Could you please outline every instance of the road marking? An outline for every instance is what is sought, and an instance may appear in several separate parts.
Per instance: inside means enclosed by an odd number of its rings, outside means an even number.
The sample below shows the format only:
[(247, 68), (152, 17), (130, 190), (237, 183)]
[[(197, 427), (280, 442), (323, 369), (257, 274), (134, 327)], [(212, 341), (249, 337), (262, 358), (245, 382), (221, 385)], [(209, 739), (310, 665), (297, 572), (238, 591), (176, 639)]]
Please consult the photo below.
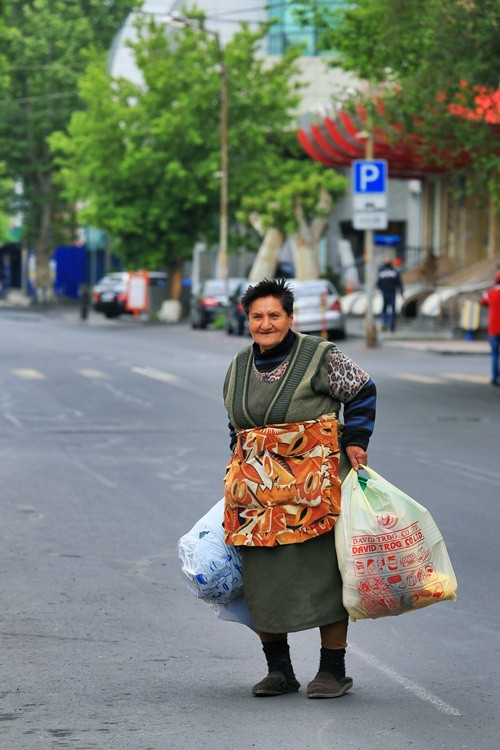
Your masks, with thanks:
[(394, 377), (405, 380), (409, 380), (409, 381), (427, 384), (443, 384), (447, 381), (442, 378), (406, 373), (395, 373)]
[(350, 646), (351, 651), (375, 668), (383, 673), (399, 685), (410, 692), (421, 700), (431, 703), (437, 709), (446, 714), (456, 716), (460, 716), (461, 712), (454, 707), (448, 704), (422, 686), (393, 669), (377, 659), (357, 646)]
[(200, 388), (199, 389), (188, 381), (181, 378), (173, 374), (150, 367), (132, 367), (131, 370), (136, 373), (155, 380), (166, 383), (180, 389), (194, 394), (200, 396), (205, 399), (209, 398), (218, 402), (219, 402), (221, 398), (213, 396)]
[(27, 379), (45, 379), (45, 375), (38, 370), (32, 369), (21, 368), (19, 369), (15, 369), (11, 370), (11, 372), (22, 378)]
[(169, 373), (150, 367), (131, 367), (132, 371), (142, 375), (161, 382), (165, 382), (182, 388), (182, 381), (179, 377)]
[(414, 458), (415, 461), (442, 471), (443, 468), (449, 468), (453, 473), (464, 477), (476, 483), (478, 478), (482, 481), (493, 485), (500, 488), (500, 478), (493, 473), (486, 470), (474, 468), (469, 469), (464, 465), (454, 461), (445, 459), (436, 460), (431, 458), (427, 458), (422, 455), (415, 453)]
[(475, 466), (469, 470), (465, 467), (463, 462), (459, 462), (449, 459), (440, 459), (440, 463), (443, 463), (453, 468), (465, 469), (469, 476), (473, 476), (480, 475), (484, 477), (489, 477), (494, 480), (498, 485), (500, 482), (500, 478), (498, 472), (489, 471), (486, 469)]
[(486, 384), (490, 382), (490, 379), (486, 376), (476, 375), (472, 375), (453, 373), (441, 373), (442, 376), (449, 378), (454, 380), (463, 381), (474, 383)]
[(101, 371), (93, 369), (83, 369), (76, 372), (85, 377), (92, 379), (99, 379), (97, 378), (105, 379), (109, 379), (109, 375)]
[(12, 413), (12, 409), (14, 405), (11, 398), (9, 394), (2, 393), (0, 397), (0, 406), (3, 417), (10, 422), (17, 428), (22, 428), (23, 426), (22, 422)]

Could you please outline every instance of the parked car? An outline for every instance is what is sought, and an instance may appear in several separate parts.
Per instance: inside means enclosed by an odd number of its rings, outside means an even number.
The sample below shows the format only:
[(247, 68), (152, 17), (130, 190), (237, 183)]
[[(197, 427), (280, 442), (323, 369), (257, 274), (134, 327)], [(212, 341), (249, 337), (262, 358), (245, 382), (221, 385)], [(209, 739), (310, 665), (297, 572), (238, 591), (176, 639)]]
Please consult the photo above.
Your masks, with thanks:
[(236, 334), (240, 336), (248, 334), (248, 324), (246, 314), (241, 303), (241, 298), (252, 282), (246, 280), (239, 285), (231, 296), (226, 311), (226, 317), (225, 330), (228, 335)]
[[(291, 278), (288, 282), (294, 294), (295, 300), (293, 329), (301, 332), (321, 335), (322, 331), (326, 330), (328, 339), (335, 339), (340, 340), (345, 338), (345, 321), (340, 305), (340, 300), (337, 290), (328, 280), (299, 281)], [(244, 281), (236, 290), (229, 302), (226, 318), (226, 332), (230, 334), (247, 335), (249, 331), (247, 318), (240, 300), (252, 282)]]
[(331, 340), (340, 340), (345, 338), (345, 321), (341, 308), (339, 294), (331, 282), (324, 279), (307, 281), (290, 280), (289, 283), (293, 291), (295, 299), (293, 329), (305, 333), (321, 334), (324, 329), (327, 334), (327, 338)]
[(238, 286), (242, 283), (243, 279), (239, 278), (230, 278), (226, 279), (209, 279), (204, 282), (198, 295), (194, 295), (191, 300), (190, 320), (192, 328), (197, 328), (204, 329), (217, 318), (220, 313), (227, 307), (230, 297)]
[(125, 272), (115, 272), (107, 274), (93, 287), (93, 307), (98, 312), (102, 312), (107, 318), (113, 318), (125, 312), (126, 297), (129, 274)]
[[(113, 272), (106, 275), (94, 286), (92, 299), (94, 309), (98, 312), (102, 312), (107, 318), (115, 318), (122, 314), (131, 314), (126, 308), (127, 293), (130, 276), (129, 272), (123, 271), (119, 272)], [(165, 286), (168, 276), (166, 272), (150, 271), (148, 273), (150, 289)]]

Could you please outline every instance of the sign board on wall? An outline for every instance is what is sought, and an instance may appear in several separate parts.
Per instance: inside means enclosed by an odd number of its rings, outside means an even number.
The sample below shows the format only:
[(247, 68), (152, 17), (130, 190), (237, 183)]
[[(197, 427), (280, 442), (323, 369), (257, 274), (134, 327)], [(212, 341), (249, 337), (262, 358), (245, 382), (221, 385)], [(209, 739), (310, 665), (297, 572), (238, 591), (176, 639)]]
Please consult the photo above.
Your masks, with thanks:
[(387, 160), (355, 160), (352, 165), (353, 211), (353, 225), (355, 229), (364, 230), (386, 229), (388, 224), (387, 219)]

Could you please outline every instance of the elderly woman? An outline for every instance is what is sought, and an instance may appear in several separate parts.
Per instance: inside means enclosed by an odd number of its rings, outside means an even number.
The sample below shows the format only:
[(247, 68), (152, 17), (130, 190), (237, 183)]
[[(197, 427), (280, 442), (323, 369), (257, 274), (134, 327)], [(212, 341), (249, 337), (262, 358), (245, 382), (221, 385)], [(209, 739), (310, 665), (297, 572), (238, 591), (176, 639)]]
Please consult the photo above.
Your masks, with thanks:
[[(254, 344), (235, 355), (224, 384), (224, 398), (230, 421), (232, 457), (226, 473), (224, 527), (226, 542), (242, 550), (244, 594), (267, 659), (268, 675), (252, 688), (255, 696), (273, 696), (297, 691), (300, 686), (293, 672), (286, 634), (319, 626), (321, 637), (320, 669), (306, 690), (309, 698), (331, 698), (341, 696), (352, 687), (353, 680), (344, 673), (348, 615), (342, 604), (342, 585), (335, 552), (334, 525), (340, 510), (340, 483), (351, 467), (356, 470), (367, 461), (366, 449), (374, 425), (376, 389), (368, 374), (323, 338), (292, 332), (294, 295), (284, 280), (265, 280), (249, 288), (242, 299)], [(339, 410), (344, 403), (344, 425), (340, 435)]]

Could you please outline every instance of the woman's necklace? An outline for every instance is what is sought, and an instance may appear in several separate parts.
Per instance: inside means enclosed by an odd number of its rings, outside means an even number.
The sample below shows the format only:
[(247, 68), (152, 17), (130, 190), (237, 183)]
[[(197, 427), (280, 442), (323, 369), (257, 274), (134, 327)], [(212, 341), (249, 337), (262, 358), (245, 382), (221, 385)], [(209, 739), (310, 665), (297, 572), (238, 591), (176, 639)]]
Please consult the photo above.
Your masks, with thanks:
[(281, 379), (285, 373), (287, 369), (290, 360), (291, 350), (285, 359), (274, 369), (270, 371), (266, 372), (260, 372), (257, 368), (255, 364), (255, 359), (253, 359), (252, 365), (254, 374), (257, 379), (262, 382), (275, 382)]

